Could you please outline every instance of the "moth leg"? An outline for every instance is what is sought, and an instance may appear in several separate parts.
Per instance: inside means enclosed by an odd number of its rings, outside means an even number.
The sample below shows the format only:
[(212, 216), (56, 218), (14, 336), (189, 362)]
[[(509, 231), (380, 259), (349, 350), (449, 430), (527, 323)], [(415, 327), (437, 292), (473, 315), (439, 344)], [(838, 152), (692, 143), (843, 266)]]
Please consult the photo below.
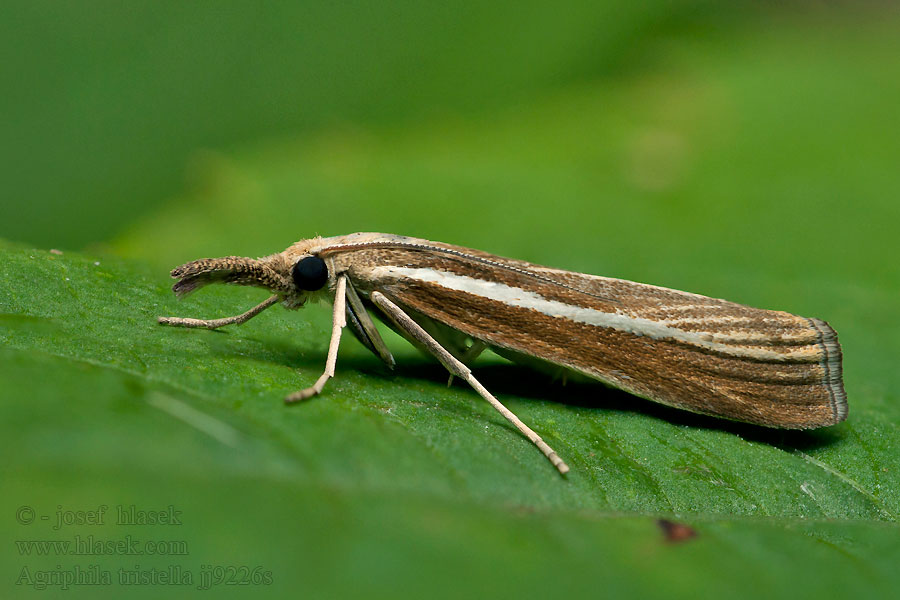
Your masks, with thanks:
[(158, 323), (171, 326), (179, 327), (215, 329), (224, 326), (234, 324), (242, 324), (278, 302), (280, 296), (274, 295), (244, 313), (235, 316), (218, 319), (202, 319), (171, 317), (158, 317)]
[(320, 393), (328, 379), (334, 376), (338, 349), (342, 331), (346, 324), (346, 292), (347, 282), (346, 275), (340, 274), (337, 278), (333, 309), (333, 329), (328, 351), (325, 370), (316, 382), (311, 387), (292, 393), (285, 398), (285, 403), (292, 403), (309, 398)]
[(346, 288), (347, 304), (346, 309), (349, 325), (356, 336), (366, 347), (380, 358), (390, 370), (396, 365), (394, 359), (378, 331), (351, 282), (348, 279)]
[(532, 430), (500, 402), (476, 379), (465, 365), (437, 342), (417, 323), (399, 307), (378, 291), (373, 291), (370, 298), (398, 327), (406, 332), (427, 349), (454, 375), (466, 381), (486, 400), (524, 435), (537, 446), (557, 469), (562, 474), (568, 473), (569, 468), (549, 445), (544, 442), (539, 435)]
[[(487, 350), (487, 345), (483, 342), (479, 340), (473, 340), (472, 343), (459, 358), (460, 362), (467, 366), (477, 359), (486, 348)], [(451, 373), (447, 382), (447, 387), (451, 386), (455, 376)]]

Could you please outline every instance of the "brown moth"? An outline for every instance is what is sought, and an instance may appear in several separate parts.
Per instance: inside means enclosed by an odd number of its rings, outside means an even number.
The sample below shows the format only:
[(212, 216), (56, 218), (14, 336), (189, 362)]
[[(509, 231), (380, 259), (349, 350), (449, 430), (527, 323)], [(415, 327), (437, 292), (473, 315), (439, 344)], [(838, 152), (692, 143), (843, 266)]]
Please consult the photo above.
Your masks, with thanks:
[(487, 347), (514, 361), (583, 375), (649, 400), (699, 413), (776, 428), (805, 429), (832, 425), (846, 419), (848, 407), (842, 381), (841, 351), (835, 331), (823, 321), (645, 284), (548, 268), (457, 246), (408, 237), (375, 233), (358, 233), (299, 241), (280, 253), (260, 258), (229, 257), (192, 261), (173, 270), (174, 292), (180, 297), (213, 282), (267, 287), (274, 295), (242, 315), (214, 320), (160, 317), (159, 323), (176, 326), (212, 328), (242, 323), (278, 302), (292, 310), (321, 295), (333, 302), (333, 331), (324, 373), (313, 386), (287, 396), (286, 403), (320, 394), (327, 380), (333, 376), (341, 332), (347, 324), (362, 343), (392, 368), (394, 360), (368, 313), (376, 308), (396, 331), (440, 361), (452, 374), (465, 380), (545, 453), (562, 474), (569, 468), (544, 441), (490, 394), (475, 378), (467, 366)]

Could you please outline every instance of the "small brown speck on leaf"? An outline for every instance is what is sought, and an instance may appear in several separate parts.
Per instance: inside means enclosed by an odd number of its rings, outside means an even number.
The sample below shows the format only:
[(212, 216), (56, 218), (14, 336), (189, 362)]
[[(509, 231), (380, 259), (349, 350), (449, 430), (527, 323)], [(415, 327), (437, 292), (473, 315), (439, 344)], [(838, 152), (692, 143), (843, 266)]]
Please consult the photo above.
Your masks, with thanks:
[(658, 519), (657, 523), (663, 532), (665, 541), (671, 543), (680, 543), (691, 539), (697, 536), (696, 530), (686, 524), (674, 522), (666, 519)]
[(57, 255), (61, 255), (64, 253), (60, 250), (56, 249), (51, 249), (48, 251), (52, 254)]

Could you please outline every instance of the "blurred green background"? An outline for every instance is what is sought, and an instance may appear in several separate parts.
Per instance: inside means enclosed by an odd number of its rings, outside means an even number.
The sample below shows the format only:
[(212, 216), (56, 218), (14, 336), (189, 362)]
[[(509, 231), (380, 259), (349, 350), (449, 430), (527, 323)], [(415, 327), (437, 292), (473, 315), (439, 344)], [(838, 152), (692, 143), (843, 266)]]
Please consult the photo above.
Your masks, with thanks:
[[(51, 593), (74, 568), (112, 573), (110, 585), (71, 586), (67, 594), (97, 597), (193, 596), (338, 598), (598, 596), (656, 598), (886, 596), (900, 586), (897, 516), (900, 512), (900, 327), (896, 318), (900, 288), (900, 10), (895, 3), (624, 1), (597, 2), (299, 2), (5, 2), (0, 10), (0, 161), (4, 172), (0, 222), (0, 421), (5, 597), (32, 597), (42, 577)], [(849, 422), (819, 433), (774, 432), (677, 413), (597, 386), (562, 386), (490, 356), (476, 370), (488, 387), (554, 445), (574, 470), (564, 479), (470, 392), (392, 337), (400, 370), (389, 374), (348, 335), (326, 395), (287, 410), (279, 398), (314, 381), (322, 367), (329, 326), (327, 309), (273, 310), (228, 333), (159, 328), (156, 314), (213, 317), (238, 313), (264, 297), (254, 289), (210, 289), (177, 304), (168, 289), (170, 267), (201, 256), (269, 254), (305, 237), (379, 230), (438, 240), (563, 268), (653, 283), (829, 320), (842, 337), (850, 412)], [(139, 555), (42, 553), (28, 542), (90, 537), (99, 540), (182, 540), (188, 554)], [(133, 505), (145, 511), (175, 506), (183, 526), (73, 525), (51, 529), (57, 512)], [(193, 584), (119, 583), (117, 571), (173, 570), (191, 571)], [(685, 544), (667, 544), (655, 520), (662, 517), (691, 524), (699, 535)], [(197, 591), (201, 573), (240, 577), (270, 571), (272, 579)], [(22, 521), (20, 508), (32, 507), (38, 520)]]

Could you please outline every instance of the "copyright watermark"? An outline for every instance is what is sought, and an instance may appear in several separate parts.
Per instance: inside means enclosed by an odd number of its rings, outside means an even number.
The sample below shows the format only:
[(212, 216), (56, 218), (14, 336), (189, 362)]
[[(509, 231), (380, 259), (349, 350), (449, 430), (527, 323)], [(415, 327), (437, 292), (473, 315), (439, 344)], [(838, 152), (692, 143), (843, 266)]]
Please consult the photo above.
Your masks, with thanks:
[(100, 504), (96, 508), (82, 509), (65, 508), (61, 505), (57, 505), (55, 511), (38, 514), (32, 506), (28, 505), (20, 506), (16, 511), (16, 521), (22, 525), (30, 525), (37, 521), (52, 523), (52, 530), (57, 531), (70, 526), (101, 526), (109, 524), (129, 526), (158, 525), (182, 525), (182, 511), (171, 505), (160, 509), (156, 508), (152, 509), (139, 508), (135, 504), (110, 506), (105, 504)]
[(26, 505), (18, 508), (16, 512), (16, 521), (20, 524), (24, 525), (28, 525), (32, 523), (35, 518), (35, 512), (33, 508)]
[[(135, 557), (147, 556), (164, 557), (191, 557), (190, 545), (185, 538), (170, 539), (167, 534), (178, 532), (184, 521), (183, 512), (173, 505), (158, 507), (141, 507), (134, 504), (100, 504), (86, 507), (67, 507), (60, 504), (48, 511), (31, 505), (20, 505), (14, 512), (15, 522), (32, 535), (14, 540), (17, 552), (25, 560), (45, 560), (52, 557), (62, 563), (75, 557), (108, 556)], [(132, 557), (128, 563), (112, 568), (107, 564), (57, 564), (50, 569), (29, 564), (21, 565), (15, 578), (16, 585), (41, 590), (52, 588), (65, 590), (78, 586), (190, 586), (202, 591), (222, 586), (253, 586), (272, 585), (274, 578), (273, 573), (262, 565), (242, 564), (218, 564), (205, 561), (199, 565), (171, 564), (165, 567), (135, 564)]]
[(31, 569), (26, 566), (22, 567), (15, 581), (16, 585), (30, 587), (37, 590), (56, 588), (63, 590), (81, 586), (172, 586), (193, 587), (199, 590), (206, 590), (221, 586), (251, 586), (271, 585), (273, 581), (273, 573), (261, 566), (233, 565), (202, 565), (199, 570), (186, 569), (181, 565), (171, 565), (167, 568), (143, 568), (139, 564), (129, 568), (105, 569), (96, 564), (86, 566), (76, 565), (69, 568), (43, 569)]

